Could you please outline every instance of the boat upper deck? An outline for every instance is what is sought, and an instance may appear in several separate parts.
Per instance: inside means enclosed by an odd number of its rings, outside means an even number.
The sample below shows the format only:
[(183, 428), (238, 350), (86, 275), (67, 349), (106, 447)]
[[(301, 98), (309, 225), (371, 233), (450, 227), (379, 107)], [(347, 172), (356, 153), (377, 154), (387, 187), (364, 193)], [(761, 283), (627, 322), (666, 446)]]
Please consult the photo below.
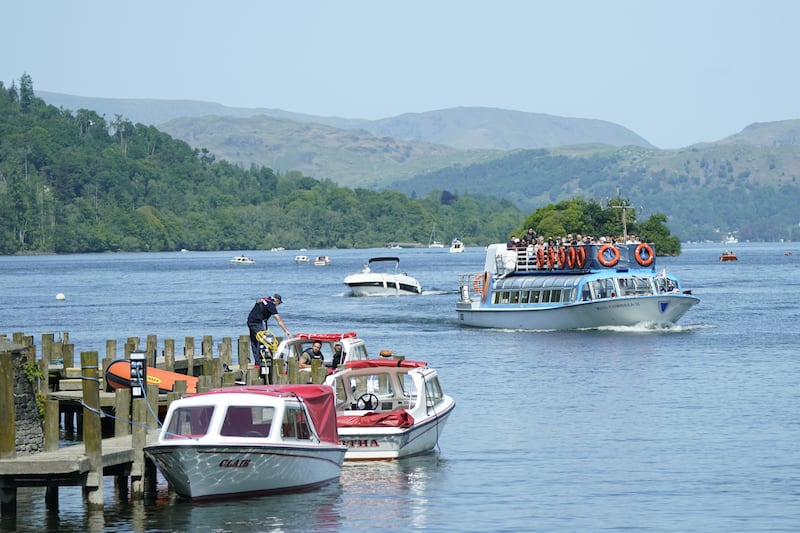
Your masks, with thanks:
[(608, 269), (618, 270), (641, 269), (655, 270), (655, 246), (648, 243), (633, 243), (631, 244), (594, 244), (543, 246), (533, 245), (525, 247), (509, 248), (504, 244), (492, 244), (487, 249), (485, 271), (495, 273), (499, 276), (507, 276), (539, 273), (573, 275)]

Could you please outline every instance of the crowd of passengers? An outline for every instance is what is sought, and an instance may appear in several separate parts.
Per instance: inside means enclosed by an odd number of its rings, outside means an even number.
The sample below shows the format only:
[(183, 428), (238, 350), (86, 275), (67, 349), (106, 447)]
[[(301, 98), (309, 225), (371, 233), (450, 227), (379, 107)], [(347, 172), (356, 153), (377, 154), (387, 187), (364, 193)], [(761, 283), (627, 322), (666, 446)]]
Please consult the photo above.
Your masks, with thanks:
[(639, 238), (635, 235), (628, 235), (626, 240), (616, 235), (596, 237), (569, 233), (564, 237), (559, 236), (546, 238), (538, 235), (534, 228), (529, 228), (521, 237), (511, 236), (507, 244), (507, 249), (511, 250), (513, 249), (517, 250), (533, 248), (533, 252), (541, 248), (546, 250), (550, 247), (558, 247), (597, 244), (601, 245), (606, 244), (637, 244), (641, 242)]

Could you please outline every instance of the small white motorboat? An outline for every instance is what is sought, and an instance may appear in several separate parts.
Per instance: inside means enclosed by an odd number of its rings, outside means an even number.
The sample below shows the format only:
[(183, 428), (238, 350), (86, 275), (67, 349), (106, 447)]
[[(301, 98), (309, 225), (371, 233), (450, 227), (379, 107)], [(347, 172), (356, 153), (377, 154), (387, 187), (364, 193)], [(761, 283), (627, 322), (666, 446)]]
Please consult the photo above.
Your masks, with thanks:
[(243, 255), (239, 255), (231, 259), (230, 262), (232, 264), (255, 264), (255, 261), (251, 258)]
[(173, 489), (180, 497), (193, 500), (309, 490), (339, 478), (346, 448), (339, 443), (332, 388), (324, 385), (263, 385), (220, 388), (174, 401), (170, 405), (158, 441), (145, 447), (145, 452), (156, 464)]
[[(381, 357), (381, 359), (349, 360), (339, 370), (328, 376), (326, 383), (335, 389), (338, 432), (341, 443), (347, 446), (346, 460), (390, 460), (429, 452), (436, 446), (449, 416), (455, 406), (455, 399), (443, 393), (436, 371), (424, 362)], [(381, 356), (392, 354), (382, 352)]]
[(314, 265), (317, 266), (326, 266), (330, 264), (331, 260), (329, 256), (317, 256), (314, 261)]
[(310, 262), (309, 261), (309, 256), (305, 255), (296, 255), (294, 259), (297, 264), (301, 264)]
[[(407, 295), (417, 295), (422, 293), (421, 285), (416, 279), (403, 272), (399, 272), (399, 257), (375, 257), (370, 259), (361, 272), (346, 276), (344, 282), (351, 290), (353, 296), (384, 296)], [(383, 264), (388, 265), (388, 269), (381, 268)]]
[(458, 238), (454, 238), (451, 242), (450, 248), (449, 251), (451, 253), (460, 253), (464, 252), (464, 246), (462, 241)]

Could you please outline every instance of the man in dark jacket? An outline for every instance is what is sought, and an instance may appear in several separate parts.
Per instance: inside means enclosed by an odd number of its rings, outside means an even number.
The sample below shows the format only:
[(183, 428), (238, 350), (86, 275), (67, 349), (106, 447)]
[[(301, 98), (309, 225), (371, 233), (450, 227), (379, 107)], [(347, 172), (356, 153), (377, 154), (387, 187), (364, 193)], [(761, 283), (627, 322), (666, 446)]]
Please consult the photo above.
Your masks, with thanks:
[(265, 297), (258, 299), (250, 312), (247, 319), (247, 323), (250, 335), (251, 348), (255, 364), (262, 364), (260, 353), (259, 344), (256, 338), (256, 334), (260, 331), (267, 329), (267, 322), (270, 317), (274, 316), (278, 324), (283, 330), (287, 338), (292, 336), (278, 313), (277, 308), (282, 302), (282, 297), (277, 293), (270, 297)]

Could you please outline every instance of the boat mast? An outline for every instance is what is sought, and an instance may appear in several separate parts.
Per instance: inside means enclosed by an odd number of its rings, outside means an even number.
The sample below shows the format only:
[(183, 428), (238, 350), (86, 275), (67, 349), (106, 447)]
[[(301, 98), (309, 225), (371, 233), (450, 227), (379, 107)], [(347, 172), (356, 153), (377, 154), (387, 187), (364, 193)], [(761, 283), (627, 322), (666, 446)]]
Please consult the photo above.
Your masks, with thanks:
[(617, 209), (621, 209), (622, 211), (623, 238), (623, 243), (627, 243), (628, 239), (627, 235), (626, 214), (626, 210), (631, 209), (635, 209), (635, 207), (631, 206), (621, 199), (620, 187), (617, 188), (618, 196), (618, 205), (611, 205), (610, 207)]

